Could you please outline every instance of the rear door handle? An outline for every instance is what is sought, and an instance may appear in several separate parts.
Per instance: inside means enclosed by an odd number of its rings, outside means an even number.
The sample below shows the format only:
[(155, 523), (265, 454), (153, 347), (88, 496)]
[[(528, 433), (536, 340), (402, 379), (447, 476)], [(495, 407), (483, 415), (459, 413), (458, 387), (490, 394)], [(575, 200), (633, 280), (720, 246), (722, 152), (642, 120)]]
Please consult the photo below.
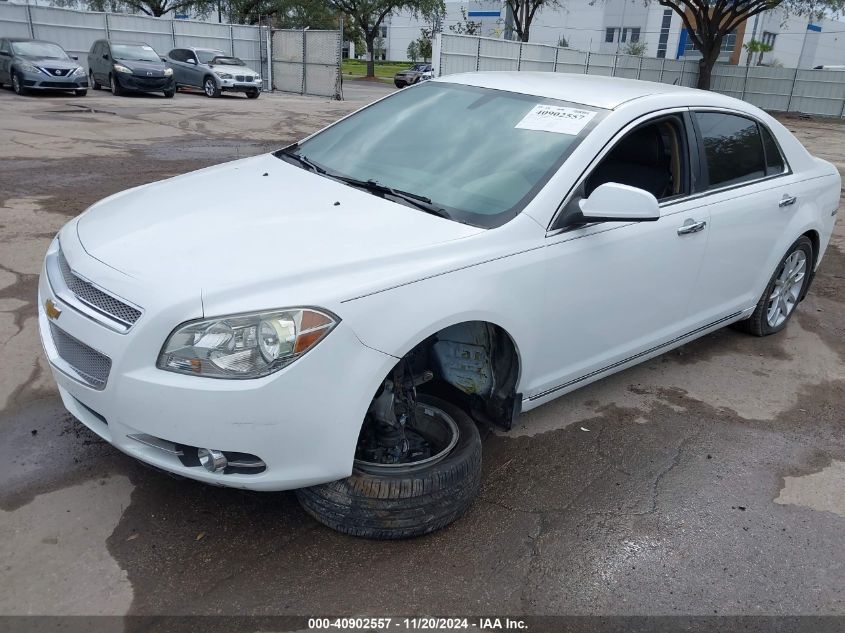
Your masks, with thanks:
[(706, 225), (706, 221), (696, 221), (692, 219), (687, 219), (681, 227), (677, 229), (677, 235), (685, 235), (699, 232), (705, 229)]
[(793, 205), (796, 201), (798, 197), (785, 194), (779, 203), (779, 207), (784, 207)]

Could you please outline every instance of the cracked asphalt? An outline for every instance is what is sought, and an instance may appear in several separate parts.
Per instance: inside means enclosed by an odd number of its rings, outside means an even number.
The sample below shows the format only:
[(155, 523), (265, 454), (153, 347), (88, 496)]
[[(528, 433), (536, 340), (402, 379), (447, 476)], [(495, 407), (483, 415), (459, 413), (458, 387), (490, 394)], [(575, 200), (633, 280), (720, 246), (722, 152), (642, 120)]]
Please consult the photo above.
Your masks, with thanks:
[[(82, 99), (64, 96), (20, 98), (0, 90), (0, 461), (0, 615), (193, 615), (457, 614), (574, 615), (845, 615), (845, 365), (845, 233), (840, 222), (810, 294), (786, 332), (761, 340), (725, 329), (523, 415), (517, 429), (486, 434), (481, 496), (464, 518), (441, 532), (406, 542), (371, 542), (338, 535), (308, 518), (290, 493), (256, 493), (215, 488), (173, 478), (143, 466), (104, 443), (63, 412), (36, 336), (36, 278), (44, 251), (58, 228), (93, 202), (116, 191), (216, 163), (266, 151), (296, 140), (390, 90), (382, 86), (350, 85), (345, 102), (269, 94), (256, 101), (179, 94), (173, 101), (151, 97), (119, 98), (95, 91)], [(845, 169), (845, 126), (833, 120), (790, 118), (784, 121), (812, 151)]]

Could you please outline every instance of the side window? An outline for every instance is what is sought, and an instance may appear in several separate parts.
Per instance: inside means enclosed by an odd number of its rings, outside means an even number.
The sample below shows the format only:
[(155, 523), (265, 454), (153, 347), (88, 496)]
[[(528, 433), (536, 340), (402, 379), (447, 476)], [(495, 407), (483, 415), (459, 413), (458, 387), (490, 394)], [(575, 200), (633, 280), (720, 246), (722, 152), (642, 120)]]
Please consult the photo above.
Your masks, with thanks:
[(173, 49), (168, 53), (167, 57), (174, 61), (181, 62), (185, 61), (183, 55), (183, 51), (179, 49)]
[(708, 177), (709, 189), (737, 184), (757, 179), (765, 176), (767, 172), (762, 140), (756, 122), (745, 117), (715, 112), (699, 112), (695, 114), (703, 146), (706, 170)]
[(636, 187), (650, 192), (660, 201), (689, 193), (688, 180), (689, 171), (683, 120), (675, 116), (670, 116), (640, 126), (631, 131), (617, 143), (595, 168), (584, 183), (584, 195), (588, 196), (601, 184), (612, 182)]
[(0, 51), (8, 53), (10, 53), (10, 46), (7, 40), (0, 40)]
[(759, 127), (762, 138), (766, 163), (766, 171), (767, 175), (776, 175), (782, 173), (785, 168), (783, 157), (777, 144), (771, 132), (766, 126), (759, 124)]

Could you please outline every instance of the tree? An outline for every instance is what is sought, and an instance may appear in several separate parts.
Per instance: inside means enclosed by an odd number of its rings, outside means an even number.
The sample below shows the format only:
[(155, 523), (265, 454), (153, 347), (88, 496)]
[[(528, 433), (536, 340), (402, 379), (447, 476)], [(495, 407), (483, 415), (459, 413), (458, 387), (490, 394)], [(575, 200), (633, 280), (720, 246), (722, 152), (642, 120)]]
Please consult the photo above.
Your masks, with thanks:
[(657, 0), (660, 5), (670, 8), (680, 16), (691, 40), (702, 56), (699, 65), (698, 89), (710, 89), (712, 70), (718, 58), (724, 37), (733, 31), (746, 20), (762, 12), (781, 6), (789, 13), (807, 16), (809, 18), (821, 16), (828, 12), (838, 14), (845, 6), (845, 0)]
[(160, 17), (170, 12), (177, 13), (189, 11), (200, 14), (207, 14), (212, 8), (216, 8), (216, 2), (212, 0), (90, 0), (86, 3), (88, 10), (99, 11), (123, 11), (133, 13), (139, 13), (156, 17)]
[(419, 55), (419, 48), (416, 40), (409, 43), (407, 50), (407, 55), (409, 59), (413, 62), (417, 62)]
[(468, 18), (466, 8), (463, 6), (460, 7), (461, 19), (457, 22), (449, 26), (449, 30), (458, 35), (480, 35), (482, 24), (480, 21), (473, 21)]
[(505, 0), (506, 4), (510, 11), (513, 21), (513, 27), (518, 39), (524, 42), (529, 41), (530, 28), (537, 10), (544, 8), (551, 8), (560, 7), (562, 4), (561, 0)]
[(325, 0), (329, 5), (345, 14), (351, 22), (350, 26), (359, 30), (363, 37), (368, 55), (367, 68), (367, 77), (375, 77), (374, 57), (376, 40), (379, 36), (382, 23), (390, 13), (405, 10), (412, 12), (417, 17), (439, 11), (441, 13), (445, 11), (443, 0)]
[(631, 41), (627, 43), (622, 52), (625, 54), (635, 56), (642, 56), (646, 53), (647, 44), (642, 41)]
[(762, 57), (764, 53), (769, 52), (773, 49), (773, 45), (754, 39), (743, 45), (747, 52), (746, 65), (750, 65), (753, 54), (759, 54), (756, 65), (760, 65), (762, 62)]

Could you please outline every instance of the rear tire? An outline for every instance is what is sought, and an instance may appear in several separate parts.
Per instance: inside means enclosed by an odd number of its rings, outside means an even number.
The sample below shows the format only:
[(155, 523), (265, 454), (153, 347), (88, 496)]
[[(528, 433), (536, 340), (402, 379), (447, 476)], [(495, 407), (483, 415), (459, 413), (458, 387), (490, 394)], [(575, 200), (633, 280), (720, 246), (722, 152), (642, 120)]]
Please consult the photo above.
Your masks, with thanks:
[(439, 410), (458, 427), (458, 442), (440, 461), (397, 469), (367, 466), (366, 470), (356, 461), (352, 475), (345, 479), (295, 491), (304, 510), (321, 523), (344, 534), (373, 539), (389, 540), (416, 537), (443, 528), (464, 514), (478, 493), (481, 473), (481, 439), (475, 423), (462, 409), (441, 399), (420, 394), (417, 401), (420, 406)]
[[(760, 337), (776, 333), (785, 328), (797, 308), (798, 303), (804, 295), (811, 277), (812, 266), (814, 261), (813, 246), (809, 238), (802, 236), (792, 244), (777, 266), (751, 316), (747, 319), (734, 324), (735, 329)], [(780, 298), (784, 299), (779, 310), (776, 305)], [(791, 274), (787, 274), (793, 267), (798, 269)], [(787, 262), (794, 262), (791, 266)]]

